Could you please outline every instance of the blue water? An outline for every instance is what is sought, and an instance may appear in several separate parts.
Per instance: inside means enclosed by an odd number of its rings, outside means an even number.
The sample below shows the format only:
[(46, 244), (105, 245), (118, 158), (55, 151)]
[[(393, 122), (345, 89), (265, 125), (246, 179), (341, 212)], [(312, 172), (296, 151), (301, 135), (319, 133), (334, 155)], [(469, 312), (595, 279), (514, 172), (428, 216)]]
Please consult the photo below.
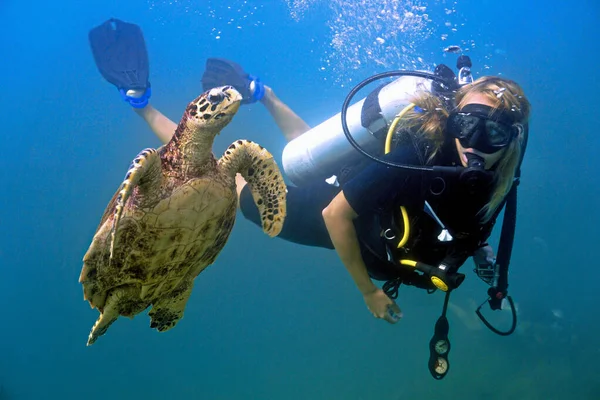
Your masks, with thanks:
[[(459, 0), (455, 2), (429, 1), (338, 1), (130, 1), (102, 0), (50, 2), (1, 1), (0, 6), (0, 107), (2, 120), (0, 243), (0, 399), (456, 399), (598, 399), (600, 386), (595, 361), (600, 357), (597, 260), (599, 171), (598, 49), (600, 7), (597, 2)], [(495, 336), (474, 318), (474, 308), (485, 299), (486, 286), (464, 267), (469, 277), (454, 297), (450, 313), (452, 349), (450, 374), (442, 381), (434, 381), (427, 370), (428, 342), (444, 296), (403, 288), (398, 301), (406, 317), (394, 327), (372, 317), (335, 253), (292, 245), (266, 236), (242, 218), (238, 218), (232, 236), (215, 264), (198, 277), (183, 320), (167, 334), (148, 329), (149, 319), (144, 313), (131, 320), (120, 318), (92, 348), (84, 345), (97, 313), (84, 302), (78, 278), (82, 259), (105, 207), (134, 156), (143, 148), (161, 144), (96, 70), (87, 41), (87, 31), (112, 16), (142, 26), (151, 60), (152, 104), (177, 122), (187, 103), (201, 92), (200, 79), (207, 56), (219, 56), (236, 60), (259, 77), (313, 127), (336, 113), (352, 85), (372, 74), (398, 68), (432, 69), (437, 62), (454, 66), (456, 56), (441, 51), (450, 44), (460, 44), (473, 59), (475, 75), (498, 74), (520, 82), (532, 103), (531, 137), (524, 165), (510, 290), (519, 307), (519, 329), (510, 337)], [(243, 107), (214, 145), (218, 155), (236, 138), (248, 138), (264, 144), (279, 160), (285, 142), (264, 108), (258, 104)], [(389, 17), (398, 5), (405, 25)], [(495, 320), (506, 323), (507, 315), (501, 313)]]

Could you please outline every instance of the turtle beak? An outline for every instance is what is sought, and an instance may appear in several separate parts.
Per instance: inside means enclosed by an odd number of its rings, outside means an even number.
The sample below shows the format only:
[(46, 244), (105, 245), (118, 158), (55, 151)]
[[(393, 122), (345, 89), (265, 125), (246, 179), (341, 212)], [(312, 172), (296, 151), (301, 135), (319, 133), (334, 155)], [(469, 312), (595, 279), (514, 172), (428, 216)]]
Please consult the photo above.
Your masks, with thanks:
[(207, 95), (207, 100), (213, 107), (220, 106), (223, 112), (230, 114), (235, 114), (238, 110), (240, 106), (242, 98), (241, 94), (237, 90), (231, 86), (224, 86), (220, 87), (211, 89)]
[(237, 112), (238, 109), (242, 100), (243, 99), (241, 94), (232, 86), (225, 86), (220, 88), (222, 92), (230, 103), (236, 107), (233, 112)]

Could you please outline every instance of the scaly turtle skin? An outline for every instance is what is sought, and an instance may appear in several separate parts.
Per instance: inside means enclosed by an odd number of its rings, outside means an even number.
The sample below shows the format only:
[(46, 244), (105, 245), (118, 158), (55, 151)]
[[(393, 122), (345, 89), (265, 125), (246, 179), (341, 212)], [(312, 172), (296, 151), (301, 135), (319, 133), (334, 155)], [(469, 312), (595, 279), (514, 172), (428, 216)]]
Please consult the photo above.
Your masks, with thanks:
[(239, 108), (242, 97), (232, 86), (225, 86), (207, 91), (189, 104), (170, 142), (157, 149), (145, 149), (134, 159), (122, 183), (106, 209), (90, 246), (84, 257), (79, 282), (83, 285), (84, 297), (92, 307), (99, 310), (100, 316), (91, 330), (87, 344), (92, 345), (119, 316), (133, 317), (150, 306), (151, 327), (161, 331), (169, 330), (181, 319), (196, 276), (214, 262), (227, 241), (235, 220), (237, 201), (235, 182), (235, 173), (240, 173), (251, 186), (252, 194), (261, 214), (263, 231), (272, 237), (280, 233), (286, 213), (286, 187), (278, 167), (270, 153), (257, 144), (246, 140), (236, 140), (217, 161), (211, 152), (214, 138), (231, 120)]

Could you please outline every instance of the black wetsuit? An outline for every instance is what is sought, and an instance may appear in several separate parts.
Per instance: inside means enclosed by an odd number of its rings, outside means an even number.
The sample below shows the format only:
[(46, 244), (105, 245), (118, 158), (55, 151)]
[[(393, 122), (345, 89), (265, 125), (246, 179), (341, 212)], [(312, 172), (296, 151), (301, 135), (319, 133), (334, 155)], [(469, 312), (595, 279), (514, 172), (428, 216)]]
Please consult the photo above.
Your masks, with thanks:
[[(389, 280), (401, 275), (400, 269), (388, 260), (385, 242), (381, 239), (382, 223), (403, 204), (408, 211), (411, 229), (411, 239), (404, 254), (408, 257), (435, 266), (452, 256), (457, 269), (478, 245), (489, 236), (492, 223), (482, 224), (478, 213), (489, 199), (489, 192), (470, 194), (456, 181), (447, 181), (441, 195), (433, 195), (430, 190), (431, 182), (424, 178), (428, 172), (417, 172), (388, 166), (373, 162), (340, 187), (335, 187), (323, 181), (304, 187), (288, 186), (287, 205), (287, 214), (282, 231), (278, 237), (299, 244), (334, 249), (322, 216), (322, 211), (342, 189), (349, 204), (359, 216), (355, 222), (364, 260), (371, 277), (378, 280)], [(408, 165), (425, 165), (428, 148), (426, 143), (419, 146), (411, 142), (392, 150), (384, 159)], [(248, 186), (241, 193), (240, 204), (243, 215), (260, 227), (261, 221)], [(448, 143), (428, 164), (450, 166), (461, 165), (453, 143)], [(442, 243), (436, 238), (442, 229), (433, 218), (423, 212), (424, 199), (430, 203), (435, 213), (455, 238), (452, 242)], [(440, 182), (436, 181), (434, 185), (438, 191)]]

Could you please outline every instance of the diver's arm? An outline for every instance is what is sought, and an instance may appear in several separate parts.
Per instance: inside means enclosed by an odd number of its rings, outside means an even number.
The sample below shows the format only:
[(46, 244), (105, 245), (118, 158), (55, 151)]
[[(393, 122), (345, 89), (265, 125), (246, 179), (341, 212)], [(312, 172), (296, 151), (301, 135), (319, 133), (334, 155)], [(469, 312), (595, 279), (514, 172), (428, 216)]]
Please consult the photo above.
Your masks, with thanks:
[(306, 132), (310, 129), (310, 126), (305, 122), (284, 103), (278, 98), (270, 87), (265, 86), (265, 95), (260, 101), (262, 102), (269, 112), (284, 135), (286, 140), (290, 141)]
[[(395, 303), (380, 289), (373, 283), (368, 274), (366, 266), (360, 252), (360, 247), (353, 221), (358, 216), (346, 199), (342, 190), (322, 212), (326, 226), (333, 244), (340, 258), (363, 296), (369, 310), (378, 318), (383, 318), (391, 323), (395, 323), (401, 315), (401, 311)], [(389, 313), (388, 309), (394, 312)]]
[(344, 265), (345, 265), (359, 290), (364, 295), (371, 293), (377, 289), (367, 273), (367, 269), (360, 253), (360, 248), (356, 231), (353, 222), (357, 215), (347, 201), (342, 190), (322, 212), (323, 217), (332, 242)]
[(145, 107), (140, 109), (136, 108), (132, 109), (145, 120), (152, 130), (161, 141), (163, 143), (169, 142), (177, 127), (177, 124), (165, 116), (151, 105), (149, 104)]

